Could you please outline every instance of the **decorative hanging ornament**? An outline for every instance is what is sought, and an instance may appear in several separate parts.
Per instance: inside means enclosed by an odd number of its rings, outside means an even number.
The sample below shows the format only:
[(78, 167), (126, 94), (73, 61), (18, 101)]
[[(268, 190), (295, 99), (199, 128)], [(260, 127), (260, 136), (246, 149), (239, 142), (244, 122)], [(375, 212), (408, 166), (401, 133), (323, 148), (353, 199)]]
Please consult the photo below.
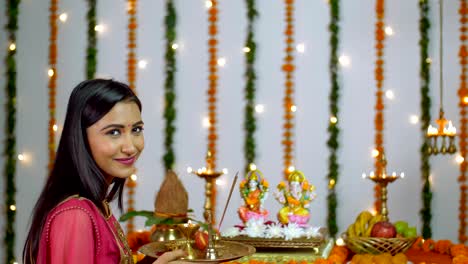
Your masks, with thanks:
[(450, 120), (445, 119), (443, 107), (443, 1), (439, 0), (439, 45), (439, 61), (440, 65), (439, 74), (440, 101), (439, 118), (434, 122), (437, 124), (436, 127), (429, 125), (426, 136), (432, 141), (427, 150), (429, 155), (446, 154), (453, 154), (456, 152), (455, 139), (456, 133), (456, 129)]

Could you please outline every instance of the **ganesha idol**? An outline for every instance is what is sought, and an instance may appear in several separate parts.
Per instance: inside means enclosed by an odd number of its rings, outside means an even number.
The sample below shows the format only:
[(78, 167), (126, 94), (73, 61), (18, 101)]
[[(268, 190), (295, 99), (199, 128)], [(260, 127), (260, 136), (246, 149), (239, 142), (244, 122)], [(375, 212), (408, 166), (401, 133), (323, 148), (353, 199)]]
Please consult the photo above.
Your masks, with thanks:
[(269, 188), (268, 182), (264, 179), (263, 174), (258, 170), (252, 170), (246, 175), (245, 179), (241, 181), (240, 186), (240, 194), (244, 201), (244, 205), (241, 206), (238, 210), (239, 215), (244, 224), (250, 220), (261, 220), (265, 221), (269, 214), (267, 210), (263, 208), (264, 203), (268, 196), (268, 192)]
[(287, 184), (284, 182), (280, 182), (277, 187), (277, 190), (274, 194), (275, 199), (283, 205), (278, 214), (278, 220), (283, 224), (294, 223), (300, 226), (306, 226), (310, 218), (309, 206), (311, 201), (315, 198), (316, 194), (314, 193), (315, 187), (309, 183), (301, 171), (295, 170), (289, 175)]

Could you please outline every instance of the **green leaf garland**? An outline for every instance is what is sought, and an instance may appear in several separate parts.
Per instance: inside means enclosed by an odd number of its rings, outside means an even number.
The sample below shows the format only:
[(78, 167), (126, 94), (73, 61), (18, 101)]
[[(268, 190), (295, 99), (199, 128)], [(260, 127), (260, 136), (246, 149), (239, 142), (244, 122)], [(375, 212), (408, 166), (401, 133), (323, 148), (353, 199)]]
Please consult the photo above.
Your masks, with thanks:
[(175, 87), (176, 59), (176, 45), (175, 47), (177, 18), (176, 11), (173, 0), (166, 0), (166, 14), (164, 22), (165, 26), (166, 49), (165, 54), (165, 82), (164, 84), (165, 94), (164, 117), (165, 121), (165, 140), (164, 138), (165, 153), (162, 158), (164, 165), (166, 171), (172, 169), (175, 163), (175, 156), (173, 147), (174, 139), (174, 134), (176, 130), (175, 124), (176, 114), (175, 102), (176, 98)]
[(4, 152), (6, 161), (4, 169), (5, 183), (5, 204), (4, 208), (6, 214), (5, 225), (4, 247), (5, 251), (5, 263), (10, 264), (15, 263), (15, 244), (16, 238), (14, 225), (16, 216), (16, 185), (15, 181), (16, 167), (16, 135), (15, 131), (16, 123), (16, 96), (17, 86), (16, 81), (17, 77), (16, 62), (16, 32), (18, 28), (18, 17), (20, 0), (7, 0), (7, 11), (8, 21), (6, 27), (9, 41), (8, 50), (5, 61), (6, 73), (6, 97), (7, 95), (6, 111), (7, 115), (5, 128), (6, 136), (6, 142)]
[(329, 2), (330, 10), (330, 22), (329, 26), (330, 38), (329, 42), (330, 46), (330, 51), (329, 70), (331, 82), (331, 89), (329, 95), (329, 103), (330, 119), (328, 128), (329, 136), (327, 143), (330, 152), (328, 160), (328, 171), (327, 178), (329, 182), (329, 189), (327, 199), (328, 210), (327, 221), (329, 232), (332, 237), (335, 237), (338, 231), (337, 220), (337, 206), (338, 202), (335, 187), (338, 180), (339, 172), (339, 167), (337, 155), (339, 147), (338, 137), (339, 137), (340, 130), (337, 124), (339, 109), (338, 103), (340, 95), (339, 91), (340, 89), (338, 78), (339, 63), (338, 59), (339, 39), (339, 35), (340, 29), (339, 25), (340, 17), (340, 0), (332, 0)]
[(423, 183), (421, 198), (422, 198), (422, 206), (420, 213), (422, 224), (422, 236), (426, 239), (432, 237), (431, 222), (432, 217), (431, 206), (432, 196), (431, 185), (429, 179), (431, 167), (430, 166), (429, 155), (427, 150), (430, 144), (430, 140), (426, 136), (426, 130), (430, 123), (431, 117), (430, 109), (431, 107), (431, 99), (429, 95), (430, 91), (430, 63), (428, 51), (428, 48), (430, 41), (428, 33), (431, 25), (428, 15), (429, 15), (429, 1), (425, 0), (419, 0), (420, 19), (419, 22), (420, 38), (419, 42), (420, 48), (420, 71), (421, 113), (421, 124), (422, 144), (420, 149), (421, 157), (421, 175)]
[(86, 75), (87, 79), (93, 79), (95, 76), (97, 64), (97, 47), (96, 49), (97, 41), (97, 34), (95, 29), (96, 25), (96, 0), (88, 0), (88, 6), (87, 19), (88, 25), (87, 34), (86, 67)]
[(244, 75), (246, 80), (245, 87), (245, 98), (246, 102), (245, 107), (245, 118), (244, 122), (245, 138), (244, 146), (245, 164), (244, 172), (248, 173), (250, 169), (250, 164), (255, 162), (256, 154), (256, 142), (254, 134), (256, 130), (255, 105), (256, 77), (255, 65), (256, 55), (256, 44), (254, 36), (254, 24), (258, 14), (255, 6), (256, 6), (255, 0), (246, 0), (248, 25), (247, 26), (247, 36), (244, 49), (246, 68)]

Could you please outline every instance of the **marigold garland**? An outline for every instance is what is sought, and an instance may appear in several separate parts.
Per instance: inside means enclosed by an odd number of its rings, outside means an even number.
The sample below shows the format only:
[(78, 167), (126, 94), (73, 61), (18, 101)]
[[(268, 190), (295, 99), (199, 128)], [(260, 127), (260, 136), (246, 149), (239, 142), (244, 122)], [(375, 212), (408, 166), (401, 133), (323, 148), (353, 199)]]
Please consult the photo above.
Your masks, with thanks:
[(339, 41), (340, 0), (332, 0), (329, 2), (330, 8), (330, 17), (331, 17), (329, 26), (330, 38), (329, 42), (330, 46), (330, 51), (329, 70), (331, 82), (331, 87), (329, 95), (329, 101), (330, 121), (328, 127), (329, 137), (327, 144), (330, 152), (328, 160), (328, 169), (327, 178), (329, 182), (329, 189), (327, 198), (328, 210), (327, 220), (329, 233), (333, 237), (335, 237), (338, 231), (337, 220), (337, 196), (335, 187), (337, 183), (339, 174), (339, 167), (337, 154), (339, 147), (338, 137), (339, 137), (340, 130), (337, 123), (339, 110), (338, 103), (340, 94), (339, 92), (340, 88), (338, 78), (339, 63), (338, 59)]
[(16, 96), (17, 86), (16, 82), (17, 78), (16, 73), (16, 33), (18, 29), (19, 0), (11, 0), (7, 2), (7, 11), (8, 21), (6, 27), (8, 36), (9, 44), (8, 50), (6, 55), (5, 64), (6, 85), (5, 89), (6, 99), (6, 111), (7, 115), (5, 127), (6, 139), (4, 151), (5, 157), (4, 173), (5, 179), (5, 203), (4, 208), (6, 208), (4, 244), (5, 246), (5, 263), (11, 264), (15, 262), (15, 245), (16, 237), (14, 224), (16, 217), (16, 209), (10, 206), (16, 206), (16, 184), (15, 180), (16, 168), (16, 159), (15, 155), (16, 135), (15, 131), (16, 125)]
[[(380, 153), (375, 159), (375, 163), (374, 163), (376, 174), (379, 175), (383, 172), (383, 165), (381, 161), (381, 157), (384, 153), (384, 148), (383, 144), (384, 140), (383, 134), (384, 128), (384, 102), (383, 98), (384, 72), (384, 46), (385, 36), (384, 27), (385, 5), (385, 0), (377, 0), (375, 8), (377, 21), (375, 25), (375, 37), (376, 43), (375, 47), (376, 51), (376, 58), (374, 76), (375, 76), (377, 92), (376, 90), (375, 121), (375, 149)], [(376, 184), (374, 188), (375, 201), (374, 206), (377, 212), (380, 212), (381, 206), (381, 188), (379, 184)]]
[[(135, 90), (136, 76), (136, 67), (137, 63), (136, 56), (136, 43), (137, 21), (137, 0), (128, 0), (127, 2), (128, 8), (127, 12), (129, 16), (128, 23), (128, 45), (127, 68), (127, 73), (128, 83), (131, 89)], [(126, 185), (128, 187), (127, 196), (127, 212), (134, 211), (134, 203), (135, 205), (134, 197), (136, 185), (136, 180), (128, 179)], [(134, 221), (131, 217), (127, 222), (127, 232), (132, 232), (134, 229)]]
[(285, 0), (285, 14), (286, 28), (284, 32), (285, 36), (285, 44), (286, 44), (284, 61), (282, 69), (285, 74), (285, 92), (283, 101), (284, 113), (283, 138), (282, 142), (283, 148), (283, 164), (284, 166), (283, 173), (286, 180), (290, 172), (289, 167), (293, 165), (294, 131), (294, 114), (293, 105), (295, 108), (294, 99), (294, 73), (295, 69), (294, 60), (294, 0)]
[(245, 118), (244, 122), (245, 138), (244, 147), (245, 163), (244, 170), (246, 174), (250, 171), (250, 164), (255, 162), (256, 154), (256, 141), (254, 135), (256, 128), (255, 108), (256, 74), (255, 68), (256, 52), (256, 43), (254, 39), (254, 22), (258, 15), (256, 8), (256, 0), (246, 0), (248, 25), (247, 26), (247, 38), (245, 42), (245, 57), (246, 69), (244, 75), (246, 79), (245, 88), (245, 98), (246, 102), (245, 109)]
[(175, 45), (176, 37), (176, 31), (177, 19), (176, 12), (173, 0), (168, 0), (166, 3), (165, 30), (165, 36), (166, 40), (165, 47), (165, 81), (164, 85), (165, 93), (165, 99), (164, 112), (163, 116), (165, 120), (165, 138), (164, 140), (165, 152), (162, 158), (164, 165), (166, 171), (173, 169), (175, 162), (175, 157), (173, 145), (174, 139), (174, 134), (176, 130), (175, 124), (176, 114), (175, 102), (176, 98), (175, 87), (175, 74), (177, 69), (176, 64), (176, 49)]
[(466, 0), (461, 0), (459, 9), (460, 19), (460, 39), (461, 43), (458, 56), (459, 56), (461, 69), (460, 80), (460, 85), (458, 93), (460, 99), (459, 103), (460, 113), (460, 128), (459, 143), (460, 155), (465, 159), (460, 165), (460, 175), (457, 179), (459, 183), (460, 189), (459, 219), (460, 223), (458, 233), (458, 238), (460, 243), (465, 243), (467, 240), (466, 227), (467, 221), (466, 223), (467, 183), (466, 177), (467, 165), (467, 116), (466, 110), (467, 102), (465, 102), (468, 95), (468, 88), (466, 87), (467, 73), (467, 57), (468, 55), (466, 42), (467, 40), (467, 34), (468, 6)]
[(91, 79), (95, 76), (97, 64), (97, 36), (96, 38), (97, 33), (95, 29), (96, 25), (96, 7), (97, 3), (96, 0), (88, 0), (88, 9), (87, 16), (88, 26), (87, 33), (86, 68), (86, 75), (87, 79)]
[(431, 116), (430, 109), (432, 104), (430, 94), (430, 65), (428, 48), (430, 43), (429, 30), (431, 26), (429, 16), (430, 7), (429, 5), (429, 1), (419, 1), (419, 7), (420, 15), (419, 24), (420, 38), (419, 42), (420, 50), (420, 86), (421, 100), (420, 104), (421, 108), (421, 126), (422, 144), (420, 149), (421, 167), (421, 176), (423, 183), (422, 191), (421, 192), (422, 206), (420, 213), (422, 225), (422, 229), (421, 233), (424, 238), (428, 238), (432, 237), (431, 222), (432, 217), (431, 208), (432, 195), (431, 186), (429, 179), (431, 169), (428, 151), (427, 150), (430, 145), (430, 141), (426, 134), (427, 127), (430, 125)]
[(49, 12), (50, 10), (49, 21), (50, 32), (49, 41), (49, 80), (48, 84), (49, 92), (49, 106), (48, 104), (49, 111), (48, 134), (48, 148), (49, 156), (48, 171), (51, 172), (55, 159), (56, 144), (55, 143), (55, 133), (54, 128), (56, 125), (56, 87), (57, 73), (56, 69), (57, 57), (57, 35), (58, 29), (57, 20), (58, 0), (51, 0), (50, 5)]
[(433, 252), (441, 254), (449, 255), (452, 259), (452, 263), (468, 263), (468, 247), (462, 243), (458, 244), (454, 244), (449, 240), (438, 240), (438, 241), (431, 239), (423, 239), (422, 237), (418, 237), (417, 239), (411, 247), (411, 250), (418, 250), (426, 252)]
[[(211, 157), (207, 161), (207, 167), (215, 171), (216, 170), (217, 152), (217, 141), (218, 137), (217, 132), (217, 97), (218, 71), (217, 62), (218, 58), (217, 53), (217, 46), (218, 42), (217, 38), (218, 28), (217, 24), (218, 20), (218, 0), (211, 0), (212, 5), (208, 10), (208, 31), (209, 35), (208, 46), (209, 59), (208, 66), (209, 67), (208, 74), (208, 87), (207, 94), (208, 98), (209, 130), (207, 140), (208, 141), (207, 150)], [(215, 214), (217, 192), (216, 194), (216, 184), (212, 184), (211, 192), (212, 192), (211, 200), (212, 208), (211, 216), (212, 218), (211, 223), (214, 224), (216, 219)]]

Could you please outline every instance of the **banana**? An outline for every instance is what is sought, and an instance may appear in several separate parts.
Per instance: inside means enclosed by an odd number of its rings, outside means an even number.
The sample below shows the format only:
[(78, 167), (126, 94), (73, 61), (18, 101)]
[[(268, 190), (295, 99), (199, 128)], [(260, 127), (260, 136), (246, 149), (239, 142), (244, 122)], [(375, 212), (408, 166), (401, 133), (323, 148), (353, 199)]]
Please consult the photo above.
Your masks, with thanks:
[(365, 232), (365, 236), (368, 237), (370, 237), (373, 226), (378, 222), (379, 222), (383, 219), (382, 215), (379, 214), (372, 217), (368, 223), (368, 226)]
[(381, 221), (381, 215), (374, 216), (368, 211), (363, 211), (359, 213), (359, 214), (356, 218), (354, 223), (353, 223), (348, 227), (347, 232), (348, 236), (352, 237), (355, 236), (370, 236), (371, 231), (373, 226), (376, 222)]
[(349, 226), (347, 230), (347, 233), (349, 237), (355, 237), (356, 235), (356, 234), (354, 230), (354, 224), (353, 224), (349, 225)]

